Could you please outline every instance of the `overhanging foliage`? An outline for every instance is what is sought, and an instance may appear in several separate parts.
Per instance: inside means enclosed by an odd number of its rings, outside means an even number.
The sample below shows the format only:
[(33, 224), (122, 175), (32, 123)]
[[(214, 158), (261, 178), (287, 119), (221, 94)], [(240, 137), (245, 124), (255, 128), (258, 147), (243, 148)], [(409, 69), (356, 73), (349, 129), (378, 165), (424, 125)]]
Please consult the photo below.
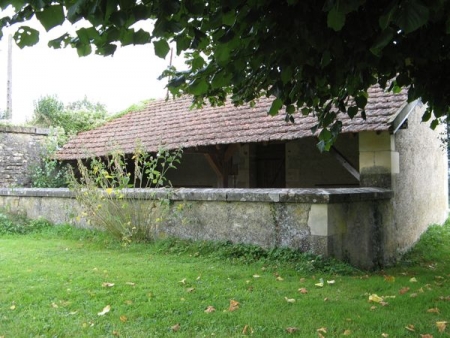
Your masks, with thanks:
[[(284, 107), (287, 120), (292, 120), (292, 113), (300, 109), (304, 114), (313, 113), (319, 118), (317, 128), (326, 128), (321, 132), (322, 148), (326, 149), (340, 130), (340, 123), (336, 121), (338, 111), (353, 116), (359, 113), (364, 115), (368, 87), (378, 84), (393, 91), (407, 87), (410, 101), (420, 98), (428, 107), (423, 120), (433, 119), (431, 126), (436, 127), (439, 118), (449, 113), (450, 91), (448, 79), (450, 74), (450, 2), (445, 0), (384, 0), (376, 1), (354, 0), (246, 0), (215, 0), (211, 1), (193, 0), (128, 1), (124, 0), (42, 0), (38, 1), (14, 0), (0, 1), (0, 7), (15, 6), (15, 16), (1, 18), (1, 27), (16, 24), (20, 27), (14, 37), (19, 47), (30, 46), (39, 41), (39, 32), (22, 23), (35, 16), (47, 31), (66, 21), (74, 23), (82, 19), (89, 21), (92, 27), (78, 29), (74, 37), (66, 34), (49, 42), (50, 47), (58, 48), (68, 45), (75, 47), (81, 56), (88, 55), (94, 50), (96, 54), (109, 55), (114, 53), (118, 45), (153, 43), (156, 56), (165, 57), (170, 50), (169, 42), (175, 43), (177, 54), (186, 53), (189, 70), (180, 72), (170, 67), (162, 76), (170, 77), (169, 88), (174, 95), (186, 93), (194, 95), (196, 104), (201, 105), (206, 98), (213, 104), (222, 104), (229, 94), (236, 105), (251, 102), (264, 94), (275, 98), (269, 114), (276, 114)], [(135, 30), (131, 25), (144, 19), (154, 19), (153, 31)]]

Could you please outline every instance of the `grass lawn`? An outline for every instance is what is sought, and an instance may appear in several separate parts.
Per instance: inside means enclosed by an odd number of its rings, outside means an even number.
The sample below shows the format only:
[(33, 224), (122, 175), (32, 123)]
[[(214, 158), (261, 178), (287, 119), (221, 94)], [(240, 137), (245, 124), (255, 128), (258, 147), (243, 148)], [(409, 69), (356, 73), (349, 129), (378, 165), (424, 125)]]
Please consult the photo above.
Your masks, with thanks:
[(444, 322), (450, 322), (450, 224), (431, 227), (411, 253), (397, 267), (372, 273), (354, 270), (344, 264), (282, 250), (267, 253), (254, 247), (237, 246), (164, 240), (155, 244), (133, 244), (125, 246), (104, 234), (62, 226), (43, 228), (28, 234), (11, 234), (7, 230), (0, 234), (0, 337), (239, 337), (249, 335), (257, 337), (280, 337), (287, 336), (310, 337), (449, 337), (450, 333)]

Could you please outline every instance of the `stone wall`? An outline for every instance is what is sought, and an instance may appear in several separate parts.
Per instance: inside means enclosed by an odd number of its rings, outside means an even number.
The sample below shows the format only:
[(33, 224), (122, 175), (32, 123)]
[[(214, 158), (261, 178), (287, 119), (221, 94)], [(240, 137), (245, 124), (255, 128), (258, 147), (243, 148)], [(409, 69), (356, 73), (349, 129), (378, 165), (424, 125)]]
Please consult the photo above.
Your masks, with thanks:
[(30, 166), (34, 164), (39, 163), (40, 159), (41, 143), (48, 134), (48, 129), (22, 127), (4, 126), (0, 126), (0, 187), (23, 186), (25, 187), (30, 185), (29, 170)]
[[(255, 244), (265, 248), (288, 247), (298, 250), (342, 259), (362, 268), (380, 267), (394, 259), (395, 252), (386, 252), (385, 235), (393, 224), (393, 212), (391, 203), (392, 191), (374, 188), (337, 189), (175, 189), (171, 195), (171, 208), (177, 211), (159, 229), (160, 235), (199, 240), (228, 241), (239, 243)], [(15, 189), (0, 189), (0, 208), (15, 212), (25, 213), (30, 218), (44, 217), (55, 223), (68, 223), (78, 226), (87, 226), (81, 219), (77, 218), (82, 212), (72, 193), (66, 189), (37, 189), (17, 188)], [(127, 192), (141, 200), (150, 190), (133, 190)], [(165, 190), (156, 190), (162, 196), (166, 196)]]
[(387, 242), (393, 247), (389, 250), (395, 249), (403, 252), (411, 246), (427, 228), (429, 224), (435, 223), (440, 224), (444, 222), (448, 216), (448, 167), (445, 146), (441, 140), (442, 135), (445, 131), (445, 125), (440, 125), (434, 131), (429, 127), (429, 123), (422, 122), (421, 118), (425, 107), (417, 107), (408, 119), (408, 129), (400, 130), (395, 134), (395, 149), (399, 154), (399, 174), (393, 174), (392, 187), (395, 192), (393, 201), (393, 205), (396, 211), (395, 216), (395, 226), (390, 236), (391, 240)]

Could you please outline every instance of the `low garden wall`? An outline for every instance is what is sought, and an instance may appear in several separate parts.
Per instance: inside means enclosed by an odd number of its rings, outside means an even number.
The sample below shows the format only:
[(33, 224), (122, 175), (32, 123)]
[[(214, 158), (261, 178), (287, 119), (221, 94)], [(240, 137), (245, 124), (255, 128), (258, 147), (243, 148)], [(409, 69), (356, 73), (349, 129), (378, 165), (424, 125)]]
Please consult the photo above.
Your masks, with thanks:
[[(171, 218), (160, 226), (158, 231), (161, 236), (171, 236), (188, 239), (230, 241), (237, 243), (255, 244), (265, 248), (286, 247), (346, 260), (359, 267), (366, 268), (381, 267), (397, 257), (396, 248), (387, 246), (390, 230), (393, 226), (394, 218), (391, 201), (393, 191), (377, 188), (340, 189), (175, 189), (170, 193), (171, 210), (177, 210), (176, 217)], [(80, 216), (82, 212), (72, 192), (67, 189), (42, 189), (20, 188), (10, 189), (0, 188), (0, 208), (15, 212), (25, 213), (29, 218), (43, 217), (55, 223), (68, 223), (78, 226), (87, 226)], [(127, 191), (128, 196), (136, 196), (140, 199), (150, 195), (148, 190), (135, 189)], [(156, 189), (156, 196), (166, 196), (168, 191)]]
[[(384, 245), (393, 221), (393, 215), (390, 200), (393, 192), (377, 188), (353, 188), (351, 189), (175, 189), (170, 195), (172, 209), (183, 210), (182, 218), (187, 222), (168, 221), (159, 227), (160, 235), (199, 240), (227, 240), (238, 243), (247, 243), (256, 244), (266, 248), (279, 247), (287, 247), (326, 256), (332, 256), (348, 261), (357, 266), (367, 268), (383, 266), (398, 254)], [(29, 218), (45, 218), (55, 223), (68, 223), (78, 226), (87, 226), (80, 216), (82, 212), (72, 192), (67, 189), (40, 189), (22, 188), (8, 189), (2, 188), (0, 192), (0, 207), (9, 211), (25, 213)], [(149, 195), (148, 190), (129, 190), (128, 195), (138, 197), (141, 201), (144, 195)], [(158, 189), (156, 196), (167, 196), (167, 191)]]

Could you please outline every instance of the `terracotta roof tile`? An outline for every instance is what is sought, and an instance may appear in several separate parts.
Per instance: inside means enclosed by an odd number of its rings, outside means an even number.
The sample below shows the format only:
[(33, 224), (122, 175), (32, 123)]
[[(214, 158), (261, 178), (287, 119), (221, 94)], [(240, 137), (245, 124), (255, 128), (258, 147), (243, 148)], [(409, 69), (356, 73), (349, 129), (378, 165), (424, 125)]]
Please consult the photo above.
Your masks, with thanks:
[[(264, 98), (260, 99), (255, 107), (245, 106), (236, 107), (229, 103), (223, 106), (217, 107), (206, 106), (201, 109), (190, 109), (191, 100), (188, 96), (168, 101), (162, 100), (150, 102), (144, 111), (129, 113), (119, 118), (115, 119), (96, 129), (78, 134), (75, 138), (68, 142), (58, 154), (58, 158), (65, 160), (107, 155), (111, 150), (119, 149), (132, 154), (137, 142), (141, 142), (149, 152), (155, 152), (162, 146), (167, 149), (196, 147), (220, 144), (243, 143), (279, 140), (289, 140), (311, 136), (311, 129), (316, 123), (316, 119), (312, 116), (295, 115), (295, 123), (285, 123), (283, 114), (273, 117), (266, 115), (273, 100)], [(343, 133), (354, 133), (367, 130), (378, 131), (388, 130), (390, 126), (389, 122), (392, 118), (406, 102), (407, 97), (405, 92), (398, 94), (386, 93), (378, 87), (369, 89), (369, 98), (366, 108), (366, 121), (359, 115), (352, 119), (345, 115), (338, 115), (343, 124)]]

